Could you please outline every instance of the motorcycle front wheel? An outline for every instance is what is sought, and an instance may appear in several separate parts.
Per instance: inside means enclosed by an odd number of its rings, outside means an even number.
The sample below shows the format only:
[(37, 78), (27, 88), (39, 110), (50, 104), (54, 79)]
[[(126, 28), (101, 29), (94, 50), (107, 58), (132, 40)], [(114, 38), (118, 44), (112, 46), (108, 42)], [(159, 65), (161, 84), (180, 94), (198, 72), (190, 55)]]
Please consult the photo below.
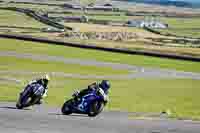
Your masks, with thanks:
[[(28, 104), (30, 100), (29, 95), (29, 93), (25, 94), (27, 95), (23, 94), (25, 92), (21, 93), (20, 94), (18, 100), (16, 104), (16, 108), (19, 109), (24, 109), (22, 108), (27, 107)], [(23, 104), (24, 103), (26, 104)]]
[(104, 103), (102, 102), (97, 101), (93, 102), (90, 106), (90, 107), (89, 111), (88, 116), (93, 117), (97, 116), (98, 114), (102, 112), (104, 107)]
[(72, 114), (72, 111), (70, 107), (72, 103), (72, 99), (71, 99), (67, 101), (63, 104), (61, 111), (63, 115), (68, 115)]

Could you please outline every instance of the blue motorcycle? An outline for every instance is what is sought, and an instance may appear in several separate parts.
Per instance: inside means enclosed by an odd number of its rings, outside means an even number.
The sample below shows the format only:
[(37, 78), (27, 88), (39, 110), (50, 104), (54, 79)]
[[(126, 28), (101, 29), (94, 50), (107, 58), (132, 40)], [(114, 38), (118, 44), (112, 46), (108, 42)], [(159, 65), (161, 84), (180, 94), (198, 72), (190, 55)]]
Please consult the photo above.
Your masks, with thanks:
[(83, 114), (87, 114), (88, 116), (93, 117), (97, 115), (102, 112), (103, 109), (107, 102), (106, 102), (104, 97), (105, 95), (106, 94), (102, 94), (97, 91), (94, 90), (88, 94), (82, 97), (81, 99), (77, 100), (75, 97), (68, 100), (64, 103), (61, 110), (64, 115), (69, 115), (73, 113)]
[(16, 106), (19, 109), (23, 109), (23, 108), (31, 106), (38, 102), (40, 100), (42, 96), (44, 91), (45, 91), (44, 87), (40, 84), (32, 84), (34, 85), (29, 85), (25, 88), (23, 92), (21, 92), (18, 100)]

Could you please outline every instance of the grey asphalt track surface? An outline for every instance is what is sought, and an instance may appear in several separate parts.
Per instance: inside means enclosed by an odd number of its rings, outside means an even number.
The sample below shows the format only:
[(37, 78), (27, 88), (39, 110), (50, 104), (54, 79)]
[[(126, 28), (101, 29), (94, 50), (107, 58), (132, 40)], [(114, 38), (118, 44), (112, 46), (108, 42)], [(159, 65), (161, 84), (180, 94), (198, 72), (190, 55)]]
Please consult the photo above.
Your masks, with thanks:
[(189, 121), (169, 120), (165, 119), (155, 120), (134, 120), (128, 118), (128, 113), (122, 112), (107, 112), (105, 111), (96, 117), (94, 118), (88, 117), (85, 115), (79, 115), (73, 114), (69, 116), (65, 116), (60, 114), (60, 108), (56, 108), (44, 106), (45, 105), (39, 106), (35, 106), (31, 109), (21, 110), (17, 110), (15, 107), (15, 103), (0, 103), (0, 132), (3, 133), (82, 133), (80, 132), (87, 133), (200, 133), (200, 122)]
[[(108, 67), (110, 67), (114, 69), (128, 70), (130, 74), (124, 75), (117, 75), (119, 76), (113, 75), (90, 75), (92, 74), (84, 75), (77, 74), (58, 72), (51, 72), (52, 75), (67, 77), (80, 78), (90, 78), (88, 79), (94, 78), (99, 79), (103, 78), (112, 79), (122, 79), (143, 78), (181, 78), (196, 79), (200, 80), (200, 73), (186, 72), (172, 70), (153, 68), (143, 67), (125, 64), (116, 63), (104, 62), (93, 60), (80, 59), (72, 58), (66, 58), (58, 56), (38, 55), (38, 54), (18, 53), (11, 51), (0, 51), (0, 56), (11, 57), (23, 58), (28, 59), (44, 61), (58, 62), (62, 62), (66, 64), (76, 64), (86, 66)], [(22, 72), (4, 71), (0, 71), (0, 73), (5, 73), (32, 74), (35, 72), (28, 72), (26, 71)]]
[[(40, 106), (34, 106), (33, 109), (21, 110), (17, 110), (15, 107), (15, 103), (4, 102), (0, 102), (0, 133), (82, 133), (80, 132), (87, 133), (129, 133), (200, 133), (200, 122), (188, 121), (170, 120), (166, 118), (159, 117), (159, 120), (143, 120), (131, 119), (128, 115), (134, 116), (134, 113), (118, 112), (109, 112), (105, 111), (96, 117), (95, 118), (91, 118), (84, 115), (75, 115), (65, 116), (61, 115), (60, 108), (52, 107), (48, 107), (44, 105)], [(72, 74), (60, 72), (53, 72), (50, 74), (64, 77), (87, 78), (95, 78), (124, 79), (129, 79), (141, 77), (150, 78), (179, 78), (200, 79), (200, 73), (184, 72), (172, 70), (161, 69), (142, 67), (125, 64), (102, 62), (94, 60), (73, 59), (55, 56), (39, 55), (33, 54), (19, 53), (7, 51), (3, 51), (5, 52), (0, 52), (0, 56), (6, 57), (10, 56), (13, 57), (30, 59), (35, 60), (58, 62), (62, 62), (66, 64), (74, 64), (96, 66), (101, 67), (110, 67), (114, 69), (128, 70), (130, 73), (126, 75), (118, 75), (120, 76), (108, 75), (104, 76), (98, 75), (86, 75)], [(0, 74), (23, 74), (34, 74), (39, 72), (23, 71), (11, 71), (0, 71)], [(0, 81), (15, 82), (17, 83), (21, 81), (13, 77), (12, 79), (4, 77), (0, 77)]]

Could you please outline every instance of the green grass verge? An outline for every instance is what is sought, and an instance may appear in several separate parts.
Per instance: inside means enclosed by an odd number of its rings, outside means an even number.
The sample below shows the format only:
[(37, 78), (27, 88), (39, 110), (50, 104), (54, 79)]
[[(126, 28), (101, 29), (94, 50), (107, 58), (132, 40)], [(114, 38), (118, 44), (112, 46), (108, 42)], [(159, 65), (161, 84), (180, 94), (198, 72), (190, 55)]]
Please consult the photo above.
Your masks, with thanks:
[(39, 54), (44, 53), (48, 55), (55, 55), (64, 57), (69, 58), (74, 58), (89, 59), (103, 61), (120, 63), (124, 63), (129, 64), (141, 66), (156, 67), (161, 68), (174, 69), (183, 71), (200, 72), (200, 63), (198, 62), (185, 61), (169, 59), (164, 59), (153, 57), (149, 57), (137, 55), (133, 55), (114, 53), (101, 51), (91, 50), (76, 48), (52, 45), (48, 45), (44, 43), (40, 43), (24, 41), (9, 39), (2, 39), (1, 37), (0, 42), (0, 51), (15, 51), (21, 53), (32, 53)]
[(80, 10), (75, 10), (71, 9), (70, 11), (70, 9), (66, 11), (69, 11), (62, 14), (60, 13), (51, 13), (48, 15), (53, 16), (67, 16), (65, 15), (72, 16), (78, 16), (82, 15), (80, 16), (85, 15), (91, 16), (89, 15), (94, 16), (94, 15), (96, 16), (100, 16), (98, 15), (103, 16), (101, 15), (110, 16), (123, 16), (126, 14), (122, 12), (121, 12), (105, 11), (107, 12), (103, 11), (99, 10), (100, 11), (92, 11), (88, 10), (87, 12), (83, 12)]
[(174, 18), (164, 17), (166, 18), (161, 18), (161, 22), (162, 21), (166, 22), (169, 26), (171, 28), (198, 28), (200, 25), (200, 19), (198, 18)]
[(44, 11), (53, 10), (58, 9), (56, 10), (61, 9), (59, 6), (50, 6), (46, 5), (32, 4), (28, 4), (16, 3), (18, 4), (14, 3), (10, 3), (5, 6), (14, 7), (21, 8), (32, 9), (42, 11), (40, 10)]
[[(181, 118), (185, 118), (200, 119), (200, 109), (199, 100), (200, 100), (199, 96), (200, 92), (199, 88), (200, 82), (196, 80), (185, 80), (181, 79), (173, 80), (166, 79), (166, 80), (162, 79), (156, 80), (158, 79), (133, 79), (135, 80), (119, 81), (114, 81), (116, 80), (111, 81), (112, 85), (112, 88), (110, 92), (110, 101), (106, 109), (109, 110), (117, 110), (134, 112), (155, 113), (160, 113), (163, 111), (170, 110), (172, 114), (171, 113), (170, 117)], [(49, 94), (45, 102), (50, 105), (55, 106), (61, 107), (65, 100), (70, 98), (72, 93), (74, 89), (81, 88), (85, 87), (92, 82), (95, 81), (91, 79), (87, 80), (63, 78), (52, 77), (50, 84)], [(0, 83), (0, 87), (1, 91), (0, 98), (1, 101), (10, 101), (15, 102), (17, 98), (18, 94), (25, 85), (19, 84), (6, 84)], [(29, 77), (24, 81), (28, 82), (31, 78)], [(24, 75), (22, 79), (26, 77)]]
[(129, 20), (130, 18), (130, 17), (123, 15), (125, 14), (119, 13), (118, 14), (114, 12), (96, 12), (98, 11), (94, 12), (88, 11), (88, 12), (84, 14), (85, 13), (78, 11), (74, 11), (76, 12), (62, 14), (58, 13), (60, 14), (57, 13), (57, 14), (54, 13), (49, 15), (49, 16), (54, 17), (59, 17), (74, 16), (81, 16), (86, 15), (89, 19), (89, 23), (92, 20), (96, 20), (99, 21), (97, 20), (101, 21), (99, 20), (104, 21), (110, 21), (125, 22)]
[[(200, 84), (199, 80), (181, 79), (143, 79), (124, 80), (111, 80), (112, 86), (110, 93), (110, 101), (106, 109), (109, 110), (120, 110), (134, 112), (155, 112), (159, 113), (166, 110), (171, 110), (172, 114), (171, 117), (178, 117), (185, 118), (200, 119), (200, 108), (199, 104), (200, 96), (199, 97), (200, 92), (199, 88)], [(30, 42), (8, 39), (0, 39), (0, 51), (15, 51), (19, 53), (32, 53), (39, 54), (43, 53), (50, 55), (62, 56), (68, 58), (94, 59), (98, 60), (141, 65), (168, 68), (175, 68), (179, 70), (198, 71), (199, 63), (183, 61), (163, 59), (132, 55), (103, 52), (92, 50), (87, 50), (76, 48), (66, 47), (53, 45), (49, 45), (41, 43)], [(92, 74), (101, 71), (101, 75), (108, 74), (108, 71), (115, 74), (112, 70), (101, 68), (94, 69), (94, 67), (67, 65), (57, 62), (36, 61), (25, 59), (20, 59), (13, 57), (0, 57), (0, 70), (11, 70), (18, 71), (22, 70), (33, 71), (58, 71), (80, 73), (84, 74), (87, 73)], [(95, 81), (93, 79), (66, 78), (53, 76), (51, 79), (49, 88), (49, 94), (46, 100), (45, 100), (47, 104), (60, 107), (66, 99), (70, 98), (70, 96), (74, 89), (83, 88)], [(19, 93), (26, 83), (35, 77), (42, 74), (35, 75), (33, 74), (27, 75), (22, 73), (20, 74), (1, 74), (0, 77), (0, 101), (11, 101), (15, 102)], [(17, 79), (21, 81), (19, 84), (11, 81), (2, 80), (5, 78)]]
[[(181, 45), (183, 44), (176, 44), (177, 47), (171, 47), (167, 46), (170, 44), (164, 44), (164, 46), (160, 46), (149, 44), (149, 42), (144, 41), (140, 40), (134, 41), (123, 41), (123, 42), (108, 40), (97, 40), (93, 39), (85, 40), (87, 39), (69, 38), (65, 38), (65, 42), (70, 42), (87, 45), (93, 45), (101, 47), (116, 48), (122, 48), (132, 50), (136, 50), (145, 51), (143, 50), (149, 51), (153, 51), (163, 53), (170, 53), (182, 55), (189, 55), (195, 57), (200, 57), (200, 49), (197, 47), (196, 48), (192, 47), (181, 47)], [(194, 45), (193, 43), (193, 45), (191, 44), (193, 47)], [(199, 46), (197, 45), (196, 45), (195, 46)], [(63, 39), (62, 37), (61, 39)], [(178, 47), (179, 45), (180, 47)]]
[(2, 66), (0, 63), (0, 70), (11, 71), (21, 71), (40, 72), (59, 72), (70, 73), (86, 75), (90, 74), (91, 75), (113, 75), (128, 74), (128, 71), (124, 70), (118, 70), (107, 67), (86, 66), (85, 66), (74, 64), (64, 64), (63, 62), (59, 62), (39, 61), (28, 59), (22, 59), (14, 57), (6, 57), (0, 56), (0, 62), (4, 64)]
[(103, 16), (100, 15), (96, 16), (98, 15), (92, 16), (94, 15), (90, 15), (88, 16), (90, 21), (90, 19), (97, 20), (110, 21), (124, 21), (125, 22), (129, 20), (129, 17), (124, 15), (118, 16), (105, 16), (101, 15)]
[(168, 33), (180, 36), (193, 37), (199, 38), (200, 36), (199, 30), (200, 30), (199, 28), (200, 24), (200, 19), (198, 18), (161, 18), (161, 22), (162, 21), (168, 24), (170, 29), (158, 30), (161, 31), (163, 33)]

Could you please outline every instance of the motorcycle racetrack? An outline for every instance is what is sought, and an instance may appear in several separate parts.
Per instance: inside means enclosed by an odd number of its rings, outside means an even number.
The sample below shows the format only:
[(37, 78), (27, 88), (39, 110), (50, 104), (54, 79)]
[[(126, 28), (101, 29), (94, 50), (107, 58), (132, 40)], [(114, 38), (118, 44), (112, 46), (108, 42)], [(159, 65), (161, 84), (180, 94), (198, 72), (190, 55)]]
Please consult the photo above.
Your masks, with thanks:
[(34, 106), (32, 109), (20, 110), (15, 109), (15, 103), (7, 103), (5, 102), (0, 104), (0, 128), (1, 132), (11, 133), (15, 132), (16, 133), (67, 133), (65, 132), (78, 133), (82, 132), (84, 133), (89, 132), (89, 133), (93, 132), (98, 133), (199, 133), (200, 129), (200, 122), (185, 121), (161, 119), (159, 120), (132, 120), (128, 118), (128, 113), (122, 112), (104, 112), (94, 118), (88, 117), (84, 115), (77, 115), (73, 114), (69, 116), (65, 116), (61, 115), (59, 108), (55, 108), (44, 106), (45, 105), (39, 106)]
[[(200, 69), (198, 39), (190, 38), (200, 34), (194, 32), (198, 27), (198, 19), (195, 19), (195, 15), (198, 11), (185, 9), (183, 13), (175, 8), (171, 10), (171, 6), (169, 9), (171, 13), (166, 12), (158, 6), (152, 8), (145, 5), (134, 5), (133, 13), (125, 11), (126, 5), (116, 1), (106, 1), (108, 3), (120, 10), (116, 12), (115, 10), (106, 12), (101, 10), (97, 11), (93, 10), (85, 12), (82, 15), (83, 10), (66, 8), (72, 4), (72, 8), (75, 3), (84, 4), (83, 0), (78, 2), (61, 0), (0, 0), (0, 32), (2, 35), (0, 38), (0, 133), (200, 133)], [(64, 102), (70, 98), (74, 90), (84, 89), (90, 84), (96, 81), (100, 82), (103, 78), (111, 81), (111, 87), (109, 95), (109, 102), (101, 113), (95, 117), (90, 117), (82, 114), (62, 115), (61, 108)], [(42, 105), (36, 105), (20, 110), (15, 107), (19, 94), (29, 81), (40, 77), (45, 74), (49, 74), (50, 78), (48, 94)], [(118, 27), (131, 19), (145, 18), (146, 16), (155, 17), (160, 14), (162, 16), (161, 20), (173, 27), (177, 32), (177, 36), (170, 37), (165, 35), (157, 35), (143, 29), (138, 28)], [(186, 55), (185, 57), (181, 56), (181, 59), (186, 59), (194, 57), (199, 59), (194, 62), (185, 60), (180, 60), (165, 58), (152, 57), (148, 56), (101, 51), (93, 49), (83, 49), (75, 47), (61, 46), (64, 44), (55, 45), (56, 40), (67, 42), (70, 41), (87, 44), (91, 43), (90, 46), (107, 47), (113, 47), (119, 49), (139, 50), (140, 51), (146, 50), (155, 54), (154, 52), (165, 52), (165, 57), (172, 57), (170, 53), (177, 55)], [(63, 19), (68, 19), (67, 15), (74, 17), (83, 15), (91, 23), (68, 22)], [(72, 38), (68, 31), (58, 33), (54, 26), (60, 29), (67, 28), (82, 35)], [(109, 25), (103, 27), (95, 22), (109, 22), (116, 23), (117, 27)], [(25, 41), (14, 39), (3, 38), (4, 34), (11, 36), (27, 39), (30, 41)], [(42, 37), (52, 39), (52, 44), (45, 43)], [(104, 5), (105, 1), (92, 1), (98, 5)], [(174, 11), (180, 18), (170, 18)], [(192, 15), (194, 18), (189, 18), (186, 21), (184, 14)], [(183, 28), (177, 23), (179, 20)], [(155, 11), (155, 16), (150, 10)], [(129, 38), (127, 33), (132, 33)], [(165, 18), (165, 14), (170, 16)], [(97, 35), (92, 36), (93, 32)], [(32, 39), (27, 36), (33, 36)], [(86, 48), (88, 45), (82, 46)]]
[[(61, 106), (52, 106), (45, 104), (40, 106), (36, 106), (22, 110), (15, 109), (14, 97), (8, 100), (13, 102), (0, 102), (0, 132), (13, 133), (13, 132), (18, 133), (64, 133), (68, 132), (77, 133), (83, 132), (84, 133), (88, 132), (105, 133), (200, 133), (200, 122), (188, 120), (177, 120), (169, 119), (164, 113), (164, 116), (158, 112), (156, 118), (148, 117), (140, 119), (136, 119), (139, 113), (128, 113), (125, 111), (110, 111), (106, 110), (94, 118), (89, 117), (85, 115), (77, 115), (73, 114), (69, 116), (63, 116), (60, 110)], [(4, 58), (8, 60), (11, 58), (21, 59), (25, 59), (33, 61), (49, 62), (62, 63), (66, 65), (71, 65), (90, 66), (104, 68), (111, 68), (118, 71), (124, 71), (120, 74), (114, 73), (101, 74), (97, 73), (90, 73), (88, 74), (57, 71), (29, 70), (22, 70), (18, 68), (10, 70), (6, 67), (14, 65), (18, 66), (16, 61), (10, 64), (2, 62), (0, 64), (1, 67), (0, 72), (0, 84), (21, 84), (24, 82), (22, 77), (28, 78), (29, 81), (34, 75), (49, 73), (51, 77), (57, 77), (66, 79), (70, 78), (74, 79), (93, 80), (107, 79), (112, 80), (116, 80), (120, 82), (141, 78), (149, 79), (153, 78), (158, 79), (183, 79), (200, 80), (200, 73), (196, 72), (186, 72), (178, 70), (157, 68), (120, 63), (116, 63), (105, 61), (101, 61), (93, 59), (69, 58), (64, 57), (64, 56), (33, 53), (15, 51), (13, 50), (0, 50), (0, 58)], [(52, 81), (58, 86), (67, 86), (68, 80), (57, 81)], [(2, 99), (11, 93), (8, 89), (4, 97), (1, 94), (0, 98)], [(60, 95), (53, 97), (49, 96), (54, 100), (55, 102)], [(69, 92), (62, 91), (59, 93), (68, 93), (65, 95), (70, 95)], [(51, 88), (55, 90), (59, 88)], [(65, 102), (62, 96), (61, 99)], [(12, 95), (18, 95), (17, 93)]]
[[(15, 103), (9, 103), (5, 102), (0, 104), (0, 128), (1, 132), (11, 133), (15, 132), (16, 133), (30, 132), (31, 133), (60, 133), (71, 132), (75, 133), (84, 132), (109, 133), (199, 133), (200, 129), (200, 123), (196, 122), (188, 121), (182, 121), (165, 119), (155, 120), (137, 120), (129, 118), (129, 114), (124, 112), (103, 112), (98, 116), (94, 118), (90, 118), (85, 115), (77, 115), (63, 116), (60, 111), (60, 107), (55, 108), (44, 106), (35, 106), (31, 109), (23, 110), (17, 110), (15, 107)], [(154, 77), (161, 78), (187, 78), (198, 79), (200, 78), (200, 74), (196, 73), (179, 72), (172, 70), (167, 70), (148, 68), (138, 67), (125, 64), (120, 64), (104, 62), (100, 62), (92, 60), (85, 60), (85, 61), (77, 59), (67, 59), (60, 57), (50, 56), (46, 56), (30, 54), (21, 54), (14, 52), (0, 52), (0, 56), (14, 56), (18, 58), (27, 58), (35, 60), (48, 60), (61, 61), (68, 64), (73, 63), (78, 64), (82, 64), (104, 66), (112, 67), (116, 69), (125, 69), (130, 71), (129, 74), (122, 76), (115, 76), (109, 75), (105, 76), (89, 75), (80, 75), (64, 73), (60, 73), (52, 72), (51, 75), (55, 75), (64, 77), (83, 78), (96, 78), (123, 79), (123, 80), (132, 78), (143, 77), (149, 78)], [(10, 73), (25, 75), (34, 74), (34, 72), (20, 71), (0, 71), (1, 74), (12, 74)], [(3, 79), (9, 82), (21, 82), (17, 79)]]
[[(73, 58), (65, 58), (57, 56), (38, 55), (34, 54), (22, 53), (18, 53), (11, 51), (2, 51), (4, 52), (0, 52), (0, 56), (7, 57), (13, 57), (25, 59), (29, 59), (38, 61), (49, 61), (62, 62), (66, 64), (73, 64), (91, 66), (106, 67), (110, 67), (114, 69), (120, 69), (129, 71), (129, 74), (125, 75), (121, 75), (117, 76), (108, 75), (104, 76), (100, 75), (83, 75), (67, 73), (52, 72), (52, 74), (59, 75), (64, 77), (81, 78), (91, 78), (100, 79), (104, 78), (115, 79), (129, 79), (141, 77), (150, 78), (154, 77), (155, 78), (179, 78), (200, 79), (200, 73), (188, 72), (179, 71), (154, 68), (149, 68), (141, 67), (125, 64), (116, 63), (104, 62), (93, 60), (85, 60)], [(23, 73), (27, 74), (32, 73), (34, 72), (12, 71), (0, 71), (0, 73)]]

